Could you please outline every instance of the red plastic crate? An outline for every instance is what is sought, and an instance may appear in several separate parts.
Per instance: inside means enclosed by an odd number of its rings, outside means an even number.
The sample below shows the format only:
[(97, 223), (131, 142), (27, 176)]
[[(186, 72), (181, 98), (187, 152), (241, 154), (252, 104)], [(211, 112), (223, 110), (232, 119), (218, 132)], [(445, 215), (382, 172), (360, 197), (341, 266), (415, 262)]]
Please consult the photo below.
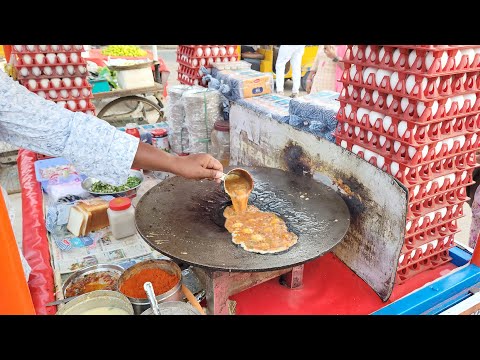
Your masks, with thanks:
[[(367, 66), (345, 63), (345, 68), (341, 78), (342, 83), (358, 86), (363, 88), (377, 91), (386, 94), (390, 94), (423, 101), (441, 100), (456, 95), (463, 95), (473, 93), (480, 91), (480, 79), (477, 75), (478, 72), (466, 73), (429, 78), (415, 74), (409, 74), (398, 72), (391, 74), (383, 70), (377, 72), (377, 68)], [(396, 74), (395, 80), (393, 80), (393, 74)], [(411, 83), (411, 89), (409, 89)]]
[(440, 193), (428, 198), (415, 203), (409, 203), (407, 211), (407, 218), (418, 217), (430, 212), (443, 208), (447, 206), (456, 204), (470, 200), (470, 199), (467, 195), (465, 187), (460, 187), (454, 190), (448, 190)]
[(426, 257), (419, 261), (411, 265), (398, 270), (396, 275), (395, 284), (399, 285), (410, 279), (414, 276), (427, 270), (435, 268), (451, 261), (452, 259), (449, 255), (449, 250), (445, 250), (441, 252), (433, 255), (429, 257)]
[(460, 231), (457, 223), (457, 219), (453, 219), (455, 220), (450, 220), (444, 224), (429, 228), (414, 235), (406, 237), (401, 251), (402, 253), (406, 253), (422, 246), (435, 240), (435, 239), (447, 237), (455, 234)]
[[(444, 48), (435, 48), (431, 47), (427, 48), (417, 46), (409, 47), (403, 46), (357, 45), (355, 46), (348, 46), (343, 61), (347, 63), (371, 66), (387, 70), (396, 71), (401, 71), (408, 74), (421, 74), (427, 77), (431, 77), (477, 71), (480, 69), (480, 48), (478, 45), (466, 46), (459, 46)], [(431, 63), (427, 69), (427, 62)]]
[(407, 267), (419, 262), (423, 259), (438, 254), (455, 246), (454, 240), (454, 236), (450, 235), (442, 238), (437, 239), (413, 250), (400, 254), (397, 270), (400, 270)]
[[(83, 45), (56, 45), (60, 48), (56, 49), (52, 49), (54, 45), (27, 45), (34, 47), (33, 49), (29, 49), (26, 45), (12, 45), (12, 54), (23, 54), (27, 53), (31, 54), (42, 53), (60, 53), (81, 52), (85, 51)], [(70, 49), (65, 49), (64, 46), (70, 46)], [(47, 47), (41, 50), (40, 46), (44, 46)], [(22, 48), (20, 51), (17, 47), (22, 46)]]
[[(228, 56), (230, 57), (234, 56), (238, 57), (237, 49), (238, 45), (180, 45), (177, 49), (177, 54), (185, 55), (189, 58), (196, 58), (198, 59), (203, 58), (223, 56)], [(224, 47), (226, 51), (225, 54), (222, 54), (220, 48)], [(218, 53), (213, 53), (215, 52), (214, 48), (218, 48)]]
[(202, 66), (205, 66), (207, 68), (211, 68), (214, 62), (224, 62), (237, 61), (239, 56), (221, 56), (213, 57), (193, 58), (189, 58), (188, 56), (177, 53), (177, 62), (182, 65), (196, 69), (198, 69)]
[(466, 116), (477, 115), (480, 111), (480, 93), (472, 93), (461, 97), (453, 96), (439, 100), (425, 101), (416, 100), (385, 93), (381, 93), (376, 90), (367, 89), (352, 85), (345, 85), (341, 92), (338, 99), (344, 108), (348, 104), (353, 108), (362, 108), (388, 116), (417, 123), (436, 123), (454, 119), (460, 116)]

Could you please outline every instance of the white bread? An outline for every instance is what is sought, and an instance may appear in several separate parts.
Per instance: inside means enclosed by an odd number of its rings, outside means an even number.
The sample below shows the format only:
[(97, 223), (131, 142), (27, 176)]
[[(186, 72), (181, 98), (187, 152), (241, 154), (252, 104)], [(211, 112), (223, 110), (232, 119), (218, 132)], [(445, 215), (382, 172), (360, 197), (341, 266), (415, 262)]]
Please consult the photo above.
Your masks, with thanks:
[(109, 222), (107, 210), (109, 206), (108, 202), (102, 199), (96, 199), (86, 202), (79, 202), (76, 206), (81, 208), (85, 212), (89, 215), (88, 220), (86, 225), (85, 234), (104, 228), (109, 226)]
[(69, 218), (67, 226), (67, 230), (71, 232), (73, 235), (78, 236), (83, 236), (84, 234), (85, 227), (87, 220), (85, 217), (85, 212), (80, 209), (76, 206), (71, 206), (69, 214)]

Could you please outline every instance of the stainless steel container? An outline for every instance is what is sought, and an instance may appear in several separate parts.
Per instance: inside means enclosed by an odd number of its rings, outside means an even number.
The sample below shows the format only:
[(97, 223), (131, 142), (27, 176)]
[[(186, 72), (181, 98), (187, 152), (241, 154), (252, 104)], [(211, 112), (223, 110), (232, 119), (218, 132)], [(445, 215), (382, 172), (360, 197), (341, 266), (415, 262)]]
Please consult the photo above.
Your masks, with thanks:
[[(181, 290), (182, 278), (181, 268), (174, 262), (170, 260), (156, 260), (148, 260), (137, 263), (123, 272), (118, 281), (117, 286), (118, 291), (120, 291), (122, 285), (127, 279), (145, 269), (150, 269), (154, 268), (161, 269), (177, 276), (178, 281), (172, 289), (162, 294), (156, 294), (156, 299), (158, 303), (174, 301), (181, 301), (183, 297), (183, 294)], [(140, 299), (127, 296), (133, 306), (135, 314), (139, 315), (149, 308), (150, 308), (150, 303), (145, 293), (145, 298)]]
[[(183, 302), (179, 301), (173, 301), (169, 302), (162, 303), (158, 305), (160, 311), (160, 315), (201, 315), (200, 312), (188, 303)], [(154, 315), (150, 306), (148, 309), (144, 311), (141, 315)]]
[(134, 315), (134, 310), (132, 305), (127, 297), (119, 292), (108, 290), (96, 290), (79, 296), (66, 304), (60, 307), (59, 311), (57, 311), (56, 315), (80, 315), (86, 311), (102, 307), (111, 307), (120, 309), (126, 311), (130, 315)]

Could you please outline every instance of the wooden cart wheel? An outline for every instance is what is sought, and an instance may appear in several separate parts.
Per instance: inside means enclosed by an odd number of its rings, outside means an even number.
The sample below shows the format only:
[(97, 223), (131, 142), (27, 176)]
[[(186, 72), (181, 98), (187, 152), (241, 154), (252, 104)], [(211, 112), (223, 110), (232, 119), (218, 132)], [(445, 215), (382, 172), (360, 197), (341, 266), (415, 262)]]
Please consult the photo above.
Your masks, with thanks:
[(164, 117), (164, 109), (154, 102), (144, 97), (138, 96), (124, 96), (116, 99), (110, 102), (98, 113), (97, 117), (107, 121), (115, 126), (123, 126), (127, 123), (132, 122), (139, 124), (151, 124), (163, 121)]

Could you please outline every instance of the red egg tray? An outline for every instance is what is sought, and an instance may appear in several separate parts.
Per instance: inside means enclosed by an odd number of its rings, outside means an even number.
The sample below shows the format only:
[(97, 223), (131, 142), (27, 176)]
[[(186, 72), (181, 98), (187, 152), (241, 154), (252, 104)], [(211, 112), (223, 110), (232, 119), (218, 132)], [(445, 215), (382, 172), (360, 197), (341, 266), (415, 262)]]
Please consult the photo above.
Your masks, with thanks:
[[(86, 99), (86, 101), (87, 103), (85, 108), (84, 109), (80, 109), (78, 103), (78, 101), (81, 99), (73, 99), (77, 105), (76, 109), (75, 110), (71, 110), (66, 103), (64, 106), (65, 108), (71, 111), (78, 112), (82, 112), (86, 113), (88, 111), (92, 111), (94, 116), (95, 114), (95, 106), (91, 103), (90, 99)], [(51, 100), (58, 104), (59, 101), (63, 101), (65, 100), (61, 100), (55, 101), (56, 100)]]
[(21, 50), (17, 50), (16, 45), (12, 45), (12, 53), (15, 54), (36, 54), (40, 53), (44, 54), (49, 53), (71, 53), (73, 52), (80, 53), (84, 51), (84, 46), (80, 44), (81, 48), (74, 48), (74, 45), (70, 45), (71, 47), (68, 51), (63, 48), (64, 45), (57, 45), (60, 46), (59, 50), (54, 50), (52, 49), (52, 45), (44, 45), (46, 46), (46, 50), (41, 50), (38, 45), (32, 45), (35, 47), (34, 50), (31, 50), (27, 49), (26, 45), (20, 45), (23, 47)]
[[(85, 63), (75, 65), (74, 64), (56, 65), (16, 65), (17, 75), (18, 80), (27, 79), (36, 79), (49, 78), (47, 79), (56, 78), (63, 78), (67, 77), (71, 78), (78, 77), (84, 77), (88, 76), (88, 71)], [(38, 66), (42, 73), (41, 75), (35, 76), (32, 72), (32, 67)], [(44, 72), (46, 67), (50, 66), (52, 69), (52, 75), (46, 75)], [(74, 72), (75, 73), (71, 74), (67, 71), (67, 65), (74, 65)], [(29, 74), (26, 76), (21, 75), (21, 69), (25, 67), (28, 69)], [(61, 66), (63, 70), (62, 76), (57, 73), (55, 67), (57, 66)], [(85, 66), (85, 72), (81, 73), (78, 66)]]
[(420, 216), (411, 217), (407, 217), (405, 237), (408, 238), (422, 232), (426, 231), (430, 228), (439, 226), (448, 222), (452, 220), (460, 218), (464, 216), (463, 205), (465, 201), (461, 201), (458, 203), (453, 205), (449, 205), (443, 208), (438, 209), (429, 213), (428, 212)]
[(189, 77), (185, 79), (186, 78), (182, 78), (182, 73), (178, 73), (177, 75), (177, 79), (181, 84), (188, 85), (194, 85), (205, 86), (200, 78), (197, 78), (193, 79)]
[[(465, 100), (460, 109), (458, 101), (454, 96), (440, 100), (425, 101), (425, 102), (414, 99), (403, 98), (396, 95), (381, 93), (375, 90), (367, 89), (351, 85), (347, 85), (342, 90), (338, 99), (342, 105), (350, 104), (353, 107), (362, 107), (369, 110), (378, 112), (387, 116), (396, 117), (416, 123), (433, 123), (456, 118), (459, 116), (466, 116), (478, 114), (480, 111), (480, 93), (475, 93), (471, 94), (477, 99), (473, 102), (469, 99)], [(417, 108), (421, 103), (425, 108), (421, 114), (418, 113)], [(402, 99), (407, 101), (408, 105), (402, 106)], [(435, 102), (438, 107), (436, 111), (434, 109)]]
[[(47, 88), (42, 88), (37, 80), (37, 89), (31, 89), (28, 84), (28, 81), (22, 80), (19, 82), (26, 87), (32, 92), (38, 95), (43, 97), (48, 100), (57, 101), (79, 100), (84, 99), (93, 99), (92, 87), (85, 78), (82, 78), (82, 82), (81, 86), (72, 86), (68, 87), (62, 86), (57, 88), (53, 87), (51, 82)], [(49, 92), (51, 90), (55, 90), (59, 96), (56, 98), (50, 97)], [(75, 97), (71, 94), (73, 89), (77, 89), (79, 92), (79, 96)], [(61, 90), (65, 90), (68, 92), (68, 96), (66, 97), (61, 96), (60, 93)], [(89, 93), (86, 97), (82, 92), (83, 89), (88, 89)], [(38, 93), (42, 90), (45, 94), (45, 96)]]
[[(461, 54), (461, 59), (457, 65), (454, 58), (458, 51), (470, 49), (480, 49), (479, 45), (473, 46), (465, 46), (441, 48), (405, 47), (396, 46), (364, 45), (357, 45), (355, 51), (352, 46), (348, 46), (343, 61), (345, 63), (372, 66), (381, 69), (406, 73), (407, 74), (420, 74), (426, 77), (433, 77), (479, 71), (480, 69), (480, 51), (475, 51), (474, 58), (470, 61), (466, 54)], [(433, 62), (427, 70), (426, 61), (427, 52), (431, 52), (433, 56)], [(415, 49), (416, 57), (412, 64), (409, 64), (409, 53)], [(441, 63), (441, 57), (445, 53), (448, 57), (443, 67)], [(398, 57), (394, 63), (394, 52), (398, 48)], [(380, 50), (383, 53), (380, 59)]]
[[(386, 75), (377, 83), (375, 77), (376, 74), (370, 73), (364, 79), (363, 72), (369, 66), (356, 65), (345, 63), (345, 68), (341, 78), (341, 82), (365, 88), (365, 89), (376, 90), (380, 93), (396, 95), (402, 97), (424, 101), (428, 101), (441, 100), (453, 96), (480, 92), (480, 76), (477, 76), (477, 72), (457, 74), (432, 78), (428, 78), (422, 75), (410, 75), (398, 72), (398, 81), (394, 88), (391, 87), (390, 75)], [(414, 76), (415, 83), (410, 92), (407, 92), (406, 81), (409, 76)], [(352, 78), (350, 72), (351, 66), (356, 66), (356, 71)]]
[(354, 105), (348, 106), (344, 102), (337, 114), (337, 119), (343, 123), (343, 132), (350, 133), (352, 130), (360, 135), (360, 131), (366, 132), (368, 141), (373, 134), (417, 148), (436, 143), (443, 140), (480, 131), (480, 114), (469, 116), (454, 118), (450, 120), (445, 120), (441, 122), (435, 122), (424, 124), (419, 124), (413, 121), (407, 120), (403, 120), (397, 117), (385, 117), (380, 113), (372, 111), (368, 112)]
[(468, 201), (470, 198), (467, 196), (465, 187), (461, 187), (453, 190), (448, 190), (428, 198), (415, 203), (409, 203), (407, 209), (407, 218), (419, 217), (424, 215), (428, 213), (445, 207), (449, 205), (454, 205), (463, 202)]
[[(238, 56), (218, 56), (214, 57), (210, 56), (211, 57), (197, 58), (187, 58), (185, 59), (181, 57), (186, 55), (184, 55), (177, 53), (177, 62), (182, 65), (195, 69), (199, 69), (201, 66), (205, 66), (207, 68), (211, 68), (213, 63), (218, 61), (215, 60), (217, 59), (221, 59), (221, 62), (238, 61)], [(201, 60), (205, 60), (205, 64), (201, 65)], [(236, 60), (231, 60), (232, 57)], [(227, 61), (224, 60), (227, 59)]]
[(424, 231), (418, 233), (413, 236), (406, 237), (405, 241), (402, 247), (401, 253), (406, 253), (411, 251), (439, 238), (443, 238), (445, 237), (454, 235), (460, 231), (457, 222), (456, 218), (436, 227), (432, 227)]
[(449, 250), (445, 250), (438, 253), (436, 253), (428, 257), (422, 257), (422, 259), (413, 263), (414, 264), (401, 268), (403, 269), (398, 270), (396, 275), (395, 284), (399, 285), (405, 282), (414, 276), (427, 270), (432, 269), (447, 263), (453, 259), (449, 255)]
[(438, 239), (438, 243), (434, 246), (432, 243), (428, 244), (425, 250), (418, 248), (412, 250), (408, 252), (404, 253), (400, 255), (397, 270), (400, 270), (404, 268), (412, 265), (419, 262), (424, 259), (438, 254), (455, 246), (454, 241), (454, 235), (451, 235), (447, 237), (442, 237)]

